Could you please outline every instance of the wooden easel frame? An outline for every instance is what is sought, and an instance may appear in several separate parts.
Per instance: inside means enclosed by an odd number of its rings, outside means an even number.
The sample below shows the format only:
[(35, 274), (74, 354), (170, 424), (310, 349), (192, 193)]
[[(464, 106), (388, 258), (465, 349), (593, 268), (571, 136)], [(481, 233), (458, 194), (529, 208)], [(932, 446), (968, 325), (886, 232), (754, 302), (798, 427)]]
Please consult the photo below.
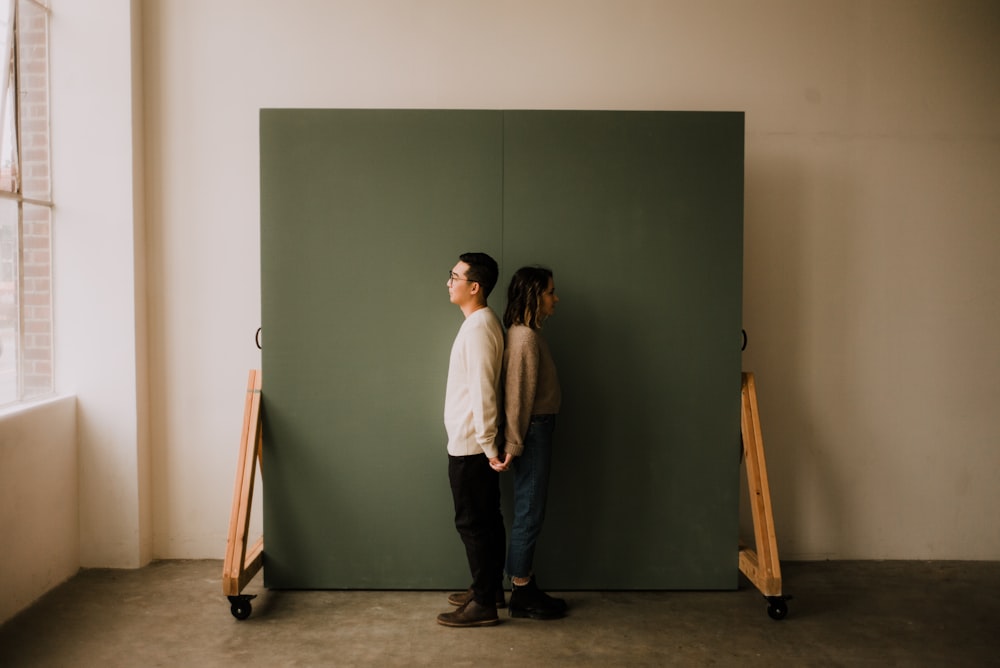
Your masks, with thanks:
[(739, 546), (739, 568), (769, 601), (768, 614), (776, 620), (784, 617), (787, 612), (786, 598), (782, 594), (782, 581), (763, 446), (754, 377), (752, 372), (743, 372), (742, 379), (741, 435), (743, 455), (745, 461), (754, 531), (755, 547), (751, 548), (741, 542)]
[[(746, 466), (754, 531), (755, 548), (739, 543), (739, 569), (769, 601), (768, 614), (775, 619), (782, 619), (787, 613), (786, 597), (782, 593), (782, 582), (764, 454), (754, 376), (750, 371), (742, 374), (741, 403), (741, 429), (742, 451)], [(256, 467), (260, 465), (262, 427), (260, 413), (262, 378), (259, 370), (251, 370), (249, 374), (237, 471), (223, 575), (223, 592), (231, 602), (233, 615), (239, 619), (247, 619), (251, 610), (250, 599), (255, 597), (241, 594), (242, 590), (261, 568), (263, 553), (263, 535), (248, 549), (248, 536)]]
[(261, 463), (261, 442), (262, 428), (260, 411), (262, 379), (260, 370), (250, 370), (248, 380), (240, 448), (223, 574), (223, 592), (230, 600), (232, 614), (239, 619), (247, 619), (251, 610), (250, 599), (255, 597), (241, 594), (242, 590), (261, 568), (263, 555), (263, 535), (248, 549), (248, 537), (256, 468)]

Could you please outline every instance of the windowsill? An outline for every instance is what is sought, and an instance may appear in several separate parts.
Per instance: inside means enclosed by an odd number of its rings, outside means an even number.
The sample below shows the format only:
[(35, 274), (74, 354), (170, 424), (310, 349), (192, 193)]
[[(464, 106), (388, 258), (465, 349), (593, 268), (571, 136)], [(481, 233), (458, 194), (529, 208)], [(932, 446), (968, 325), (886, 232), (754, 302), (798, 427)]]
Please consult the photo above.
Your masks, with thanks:
[(54, 393), (23, 402), (14, 403), (0, 407), (0, 421), (18, 415), (33, 411), (74, 396), (74, 395)]

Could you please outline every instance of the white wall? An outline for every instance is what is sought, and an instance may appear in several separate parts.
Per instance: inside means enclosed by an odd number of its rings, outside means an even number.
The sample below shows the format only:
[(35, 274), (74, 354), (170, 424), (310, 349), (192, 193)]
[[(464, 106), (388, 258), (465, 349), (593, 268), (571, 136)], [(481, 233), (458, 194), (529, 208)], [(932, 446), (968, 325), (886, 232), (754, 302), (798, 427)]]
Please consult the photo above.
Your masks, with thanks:
[[(743, 367), (756, 372), (782, 558), (1000, 559), (998, 418), (992, 409), (1000, 400), (1000, 348), (990, 341), (1000, 329), (1000, 224), (1000, 41), (1000, 5), (989, 0), (821, 1), (520, 0), (498, 3), (439, 0), (257, 1), (149, 0), (143, 4), (146, 122), (154, 554), (166, 558), (221, 557), (224, 551), (246, 373), (261, 363), (252, 337), (259, 324), (258, 110), (262, 107), (592, 108), (596, 109), (746, 110), (745, 326), (751, 336)], [(110, 279), (105, 287), (119, 302), (101, 317), (119, 321), (129, 314), (127, 289)], [(99, 543), (119, 538), (91, 521), (84, 524), (85, 541)], [(114, 215), (130, 202), (128, 189), (107, 199)], [(132, 453), (121, 451), (108, 466), (133, 470)], [(116, 122), (84, 116), (119, 141)], [(86, 371), (103, 373), (113, 356), (95, 356)], [(108, 53), (107, 68), (125, 68), (127, 55)]]
[(151, 243), (154, 264), (151, 345), (155, 353), (153, 398), (156, 554), (169, 558), (222, 555), (245, 372), (260, 362), (251, 338), (259, 323), (257, 114), (260, 107), (332, 107), (730, 109), (747, 111), (745, 322), (750, 338), (744, 366), (757, 376), (780, 548), (784, 558), (1000, 558), (998, 419), (990, 408), (1000, 400), (1000, 352), (989, 340), (1000, 327), (997, 258), (1000, 250), (1000, 87), (1000, 9), (992, 2), (716, 2), (598, 1), (471, 3), (462, 0), (251, 3), (169, 0), (146, 3), (147, 79)]
[(132, 23), (138, 20), (139, 0), (93, 0), (87, 3), (54, 2), (51, 23), (51, 63), (54, 223), (54, 301), (57, 391), (77, 396), (80, 506), (80, 562), (82, 566), (138, 567), (152, 557), (151, 492), (147, 462), (149, 448), (145, 367), (145, 292), (141, 210), (141, 144), (136, 143), (136, 100), (141, 100), (138, 76), (141, 71)]

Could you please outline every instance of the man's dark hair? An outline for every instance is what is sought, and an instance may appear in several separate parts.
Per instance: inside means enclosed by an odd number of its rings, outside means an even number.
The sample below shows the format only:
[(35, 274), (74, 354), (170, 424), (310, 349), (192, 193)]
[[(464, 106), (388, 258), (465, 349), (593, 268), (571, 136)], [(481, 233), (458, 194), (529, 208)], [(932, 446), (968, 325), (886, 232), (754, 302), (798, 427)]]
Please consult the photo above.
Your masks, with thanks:
[(495, 260), (487, 254), (479, 252), (470, 252), (461, 254), (459, 260), (469, 265), (466, 279), (480, 284), (484, 293), (484, 297), (488, 297), (497, 283), (499, 275), (499, 269)]

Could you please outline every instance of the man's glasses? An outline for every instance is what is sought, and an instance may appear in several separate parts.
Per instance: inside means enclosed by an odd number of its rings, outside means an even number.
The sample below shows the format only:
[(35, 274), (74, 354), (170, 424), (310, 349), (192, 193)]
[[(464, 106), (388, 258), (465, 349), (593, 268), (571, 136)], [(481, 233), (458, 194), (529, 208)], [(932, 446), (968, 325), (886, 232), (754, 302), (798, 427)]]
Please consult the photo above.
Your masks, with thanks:
[(472, 279), (464, 278), (457, 275), (453, 272), (449, 272), (449, 277), (448, 282), (458, 281), (479, 282)]

